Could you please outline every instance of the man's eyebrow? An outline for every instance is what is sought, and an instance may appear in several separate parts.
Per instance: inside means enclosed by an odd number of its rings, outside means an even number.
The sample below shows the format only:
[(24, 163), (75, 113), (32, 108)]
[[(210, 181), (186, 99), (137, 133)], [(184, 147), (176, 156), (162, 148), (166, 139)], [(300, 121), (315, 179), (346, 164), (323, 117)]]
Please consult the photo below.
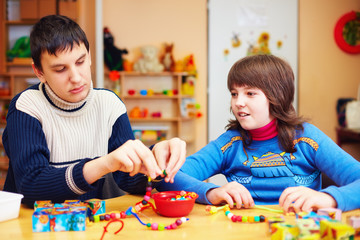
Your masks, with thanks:
[[(66, 64), (58, 63), (60, 64), (56, 64), (50, 65), (50, 69), (51, 68), (61, 67), (65, 65)], [(82, 54), (78, 59), (75, 60), (78, 61), (86, 56), (86, 53)]]

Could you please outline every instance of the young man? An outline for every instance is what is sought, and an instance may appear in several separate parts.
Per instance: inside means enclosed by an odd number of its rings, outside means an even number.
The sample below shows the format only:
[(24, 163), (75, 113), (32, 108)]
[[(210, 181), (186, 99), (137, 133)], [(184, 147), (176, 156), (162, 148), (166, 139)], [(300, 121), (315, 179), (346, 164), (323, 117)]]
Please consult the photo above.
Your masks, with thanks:
[(75, 22), (65, 16), (52, 15), (43, 18), (33, 27), (30, 38), (34, 72), (42, 83), (29, 88), (16, 96), (10, 103), (7, 119), (7, 124), (3, 136), (3, 143), (10, 162), (4, 190), (23, 194), (25, 203), (30, 205), (37, 200), (49, 200), (60, 202), (69, 199), (109, 198), (119, 196), (119, 188), (130, 193), (144, 193), (147, 179), (144, 174), (153, 178), (162, 175), (162, 170), (166, 170), (167, 174), (165, 181), (172, 182), (176, 173), (185, 161), (185, 142), (177, 138), (158, 143), (151, 150), (134, 138), (124, 104), (113, 92), (103, 89), (93, 89), (90, 69), (91, 61), (89, 46), (85, 33)]

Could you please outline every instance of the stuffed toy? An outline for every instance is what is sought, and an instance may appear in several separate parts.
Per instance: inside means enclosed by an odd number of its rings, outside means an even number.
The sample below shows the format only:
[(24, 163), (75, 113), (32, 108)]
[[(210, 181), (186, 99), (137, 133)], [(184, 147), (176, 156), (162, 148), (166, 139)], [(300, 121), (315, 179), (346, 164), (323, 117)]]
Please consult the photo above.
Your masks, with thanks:
[(29, 58), (31, 57), (30, 44), (30, 38), (27, 36), (23, 36), (16, 40), (16, 41), (12, 49), (7, 51), (6, 53), (9, 60), (10, 62), (13, 58), (17, 57), (22, 58)]
[(107, 27), (105, 27), (104, 30), (104, 58), (106, 66), (111, 70), (115, 70), (120, 71), (124, 70), (123, 64), (124, 62), (123, 55), (128, 53), (127, 49), (121, 49), (117, 48), (114, 44), (114, 38)]
[(166, 72), (167, 71), (173, 72), (175, 69), (175, 63), (172, 52), (173, 48), (173, 44), (167, 44), (165, 43), (164, 45), (165, 51), (161, 58), (161, 62), (164, 66)]
[(134, 64), (134, 70), (142, 73), (153, 72), (162, 72), (164, 69), (164, 67), (160, 62), (158, 58), (158, 49), (154, 46), (145, 46), (141, 48), (142, 57)]

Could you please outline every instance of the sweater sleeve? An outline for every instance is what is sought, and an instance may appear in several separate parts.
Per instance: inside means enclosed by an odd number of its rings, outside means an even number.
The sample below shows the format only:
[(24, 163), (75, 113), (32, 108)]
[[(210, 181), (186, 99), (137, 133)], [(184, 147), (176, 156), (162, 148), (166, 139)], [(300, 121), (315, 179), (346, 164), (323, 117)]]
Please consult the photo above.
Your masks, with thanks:
[[(120, 116), (116, 121), (113, 127), (111, 136), (109, 140), (109, 153), (113, 151), (125, 143), (126, 141), (135, 139), (132, 130), (127, 114), (125, 113)], [(132, 177), (128, 173), (117, 171), (113, 173), (114, 179), (118, 186), (124, 191), (133, 194), (141, 194), (145, 193), (147, 178), (144, 174), (138, 174)]]
[(5, 150), (10, 160), (8, 176), (5, 183), (4, 190), (21, 193), (24, 195), (23, 202), (30, 204), (37, 200), (49, 200), (61, 202), (67, 199), (73, 199), (86, 192), (96, 188), (88, 184), (84, 178), (82, 171), (83, 166), (89, 159), (77, 160), (67, 167), (57, 168), (49, 165), (49, 158), (50, 154), (41, 124), (38, 120), (23, 112), (16, 109), (15, 104), (16, 99), (10, 103), (7, 119), (7, 125), (3, 135), (3, 142)]
[(199, 196), (197, 203), (210, 204), (206, 197), (206, 193), (211, 189), (219, 187), (220, 186), (210, 183), (203, 181), (210, 177), (219, 173), (221, 173), (222, 165), (223, 155), (215, 141), (213, 141), (196, 153), (188, 157), (185, 162), (180, 171), (176, 175), (173, 184), (162, 181), (156, 187), (158, 191), (179, 190), (183, 190), (192, 192), (196, 192)]
[(339, 187), (335, 186), (331, 186), (320, 191), (330, 194), (336, 200), (338, 208), (344, 211), (352, 210), (360, 207), (360, 168), (360, 162), (359, 162), (347, 153), (328, 137), (324, 133), (319, 133), (323, 136), (319, 142), (319, 148), (316, 154), (316, 163), (317, 167), (334, 181)]

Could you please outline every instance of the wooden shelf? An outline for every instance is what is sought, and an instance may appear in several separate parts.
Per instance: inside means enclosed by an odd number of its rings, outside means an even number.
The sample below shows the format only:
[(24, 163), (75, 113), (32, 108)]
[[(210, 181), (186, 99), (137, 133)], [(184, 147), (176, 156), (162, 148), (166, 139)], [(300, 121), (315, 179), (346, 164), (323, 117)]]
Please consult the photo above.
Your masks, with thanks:
[(19, 20), (17, 21), (6, 21), (4, 22), (6, 26), (7, 25), (33, 25), (39, 20)]
[[(128, 110), (129, 118), (131, 124), (134, 128), (139, 127), (148, 127), (150, 131), (153, 126), (169, 127), (165, 137), (167, 138), (178, 137), (186, 140), (188, 148), (194, 142), (195, 136), (194, 126), (195, 118), (183, 116), (184, 112), (186, 113), (187, 109), (184, 109), (184, 105), (189, 101), (183, 99), (194, 99), (194, 96), (187, 94), (182, 94), (182, 85), (188, 75), (186, 72), (171, 72), (151, 73), (129, 72), (122, 71), (118, 73), (120, 74), (119, 85), (109, 80), (109, 83), (113, 83), (114, 87), (118, 89), (119, 97), (122, 98), (125, 103)], [(130, 117), (135, 108), (139, 108), (139, 111), (147, 111), (148, 116), (152, 116), (152, 113), (160, 113), (162, 117), (158, 118), (149, 117), (139, 118)], [(151, 89), (154, 93), (153, 95), (141, 95), (139, 91)], [(177, 93), (173, 95), (168, 95), (162, 94), (164, 91), (173, 91)], [(132, 95), (127, 94), (131, 89), (136, 93)]]
[(174, 122), (182, 120), (180, 119), (182, 118), (174, 117), (172, 118), (129, 118), (130, 121), (135, 122)]

